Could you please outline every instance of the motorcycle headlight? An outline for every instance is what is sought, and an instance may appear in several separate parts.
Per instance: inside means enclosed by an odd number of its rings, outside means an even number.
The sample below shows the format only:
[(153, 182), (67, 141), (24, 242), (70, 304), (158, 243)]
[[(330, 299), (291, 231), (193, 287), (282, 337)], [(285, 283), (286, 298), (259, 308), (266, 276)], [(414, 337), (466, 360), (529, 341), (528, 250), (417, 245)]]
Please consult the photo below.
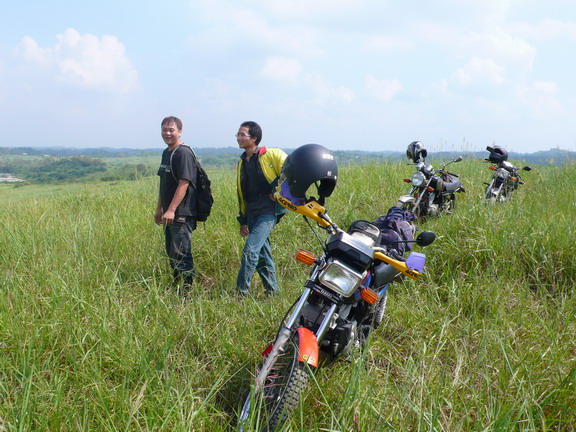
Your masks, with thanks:
[(412, 184), (417, 187), (419, 187), (423, 186), (426, 180), (425, 176), (420, 172), (416, 172), (412, 174), (411, 180)]
[(496, 176), (501, 179), (506, 180), (510, 175), (507, 170), (502, 169), (498, 169), (496, 173)]
[(328, 288), (346, 297), (348, 297), (354, 293), (364, 278), (366, 273), (361, 274), (351, 269), (338, 260), (334, 260), (329, 263), (319, 276), (319, 281)]

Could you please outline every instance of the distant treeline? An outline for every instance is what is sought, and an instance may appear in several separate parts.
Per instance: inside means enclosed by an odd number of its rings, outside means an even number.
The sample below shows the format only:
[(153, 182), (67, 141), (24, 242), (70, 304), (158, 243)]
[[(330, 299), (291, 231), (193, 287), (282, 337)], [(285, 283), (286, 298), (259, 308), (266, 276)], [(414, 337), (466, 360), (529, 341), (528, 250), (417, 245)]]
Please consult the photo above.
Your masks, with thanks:
[[(0, 155), (11, 156), (0, 159), (0, 173), (7, 173), (32, 183), (82, 181), (95, 180), (108, 181), (131, 180), (156, 174), (162, 149), (112, 149), (108, 148), (86, 149), (53, 147), (41, 148), (24, 147), (14, 148), (0, 147)], [(511, 153), (509, 158), (514, 164), (557, 165), (576, 162), (576, 152), (556, 149), (527, 154)], [(229, 169), (234, 167), (241, 152), (238, 148), (229, 147), (225, 148), (194, 148), (204, 167), (214, 169)], [(405, 152), (334, 151), (340, 166), (402, 160), (406, 160)], [(431, 152), (426, 160), (435, 165), (460, 155), (467, 159), (475, 159), (482, 160), (487, 156), (487, 152), (452, 152)], [(144, 164), (142, 163), (108, 164), (99, 158), (118, 159), (127, 158), (135, 156), (153, 156), (157, 162)], [(294, 149), (284, 149), (288, 154)]]
[(70, 182), (92, 180), (112, 181), (123, 180), (133, 180), (154, 174), (155, 170), (151, 167), (141, 164), (131, 164), (119, 165), (110, 167), (101, 160), (85, 156), (74, 156), (65, 158), (46, 158), (33, 160), (21, 159), (13, 159), (8, 162), (0, 162), (0, 173), (7, 173), (31, 183), (43, 183)]
[[(84, 156), (95, 158), (121, 158), (137, 156), (159, 156), (164, 148), (151, 149), (109, 148), (84, 148), (48, 147), (0, 147), (0, 155), (19, 155), (63, 157)], [(517, 161), (524, 161), (536, 164), (551, 165), (561, 164), (571, 161), (576, 161), (576, 152), (558, 149), (551, 149), (532, 153), (524, 153), (510, 152), (510, 160)], [(238, 157), (241, 153), (240, 149), (233, 147), (201, 148), (193, 147), (203, 164), (212, 167), (225, 167), (236, 163)], [(348, 163), (385, 160), (399, 160), (405, 158), (405, 151), (366, 151), (344, 150), (335, 152), (341, 162)], [(482, 159), (487, 156), (487, 151), (475, 152), (465, 152), (452, 151), (448, 152), (432, 152), (428, 155), (430, 160), (442, 160), (462, 154), (466, 159), (471, 158)], [(288, 153), (294, 149), (282, 149)]]

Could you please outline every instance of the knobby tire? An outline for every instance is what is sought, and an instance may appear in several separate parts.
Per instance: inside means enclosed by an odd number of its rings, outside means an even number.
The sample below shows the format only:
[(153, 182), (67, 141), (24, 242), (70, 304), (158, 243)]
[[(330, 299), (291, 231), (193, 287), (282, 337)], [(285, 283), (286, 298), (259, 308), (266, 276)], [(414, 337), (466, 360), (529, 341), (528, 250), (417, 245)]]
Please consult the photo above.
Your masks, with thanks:
[[(301, 395), (307, 384), (310, 373), (308, 366), (302, 362), (298, 361), (298, 336), (295, 332), (287, 342), (285, 352), (279, 355), (276, 361), (272, 366), (265, 379), (263, 391), (254, 397), (254, 401), (258, 410), (256, 419), (257, 429), (266, 432), (273, 432), (279, 430), (297, 407), (299, 403)], [(249, 403), (248, 398), (245, 404)]]

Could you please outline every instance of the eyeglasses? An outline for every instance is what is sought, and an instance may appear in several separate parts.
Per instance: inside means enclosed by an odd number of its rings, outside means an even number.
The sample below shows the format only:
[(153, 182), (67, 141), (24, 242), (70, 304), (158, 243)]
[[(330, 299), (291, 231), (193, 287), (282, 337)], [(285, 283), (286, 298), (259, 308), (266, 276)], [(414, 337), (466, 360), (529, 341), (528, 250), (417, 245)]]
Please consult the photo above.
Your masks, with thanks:
[(238, 138), (239, 137), (250, 137), (250, 135), (245, 133), (237, 133), (234, 135)]

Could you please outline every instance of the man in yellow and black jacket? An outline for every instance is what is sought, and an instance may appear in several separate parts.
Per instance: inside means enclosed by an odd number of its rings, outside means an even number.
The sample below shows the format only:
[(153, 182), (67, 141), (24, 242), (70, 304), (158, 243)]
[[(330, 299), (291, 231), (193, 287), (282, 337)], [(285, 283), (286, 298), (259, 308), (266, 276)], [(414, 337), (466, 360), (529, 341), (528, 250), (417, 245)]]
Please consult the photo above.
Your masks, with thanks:
[(281, 150), (277, 148), (267, 148), (259, 145), (262, 138), (262, 129), (256, 122), (248, 121), (241, 124), (236, 136), (239, 147), (245, 151), (240, 158), (237, 169), (237, 190), (239, 206), (239, 213), (240, 233), (246, 240), (241, 259), (241, 264), (236, 283), (236, 289), (241, 297), (247, 295), (253, 274), (256, 270), (261, 277), (266, 295), (275, 295), (279, 289), (277, 282), (275, 266), (271, 251), (269, 236), (275, 225), (286, 210), (274, 200), (274, 195), (283, 163), (287, 155)]

